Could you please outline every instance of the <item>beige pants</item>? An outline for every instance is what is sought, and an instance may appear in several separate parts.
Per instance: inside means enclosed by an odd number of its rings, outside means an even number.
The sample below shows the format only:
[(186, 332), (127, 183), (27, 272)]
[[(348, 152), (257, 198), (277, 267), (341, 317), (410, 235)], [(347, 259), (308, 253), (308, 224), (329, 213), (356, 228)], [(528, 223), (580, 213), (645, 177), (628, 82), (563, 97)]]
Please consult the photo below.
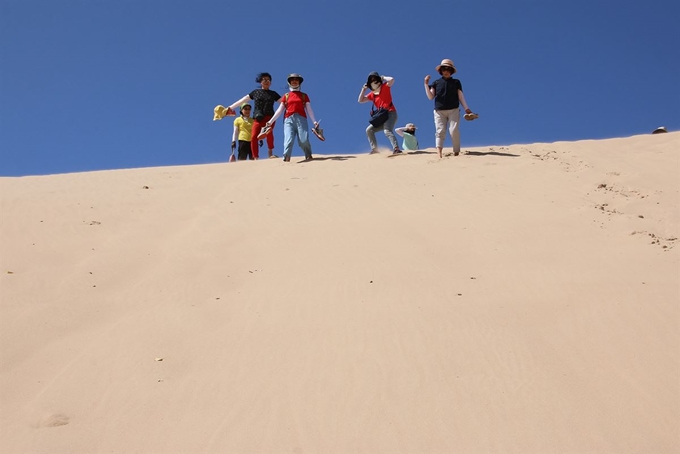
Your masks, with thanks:
[(443, 148), (446, 134), (447, 124), (448, 122), (448, 130), (453, 143), (453, 152), (460, 152), (460, 133), (459, 128), (460, 112), (459, 107), (455, 109), (447, 110), (434, 110), (434, 117), (436, 132), (436, 148)]

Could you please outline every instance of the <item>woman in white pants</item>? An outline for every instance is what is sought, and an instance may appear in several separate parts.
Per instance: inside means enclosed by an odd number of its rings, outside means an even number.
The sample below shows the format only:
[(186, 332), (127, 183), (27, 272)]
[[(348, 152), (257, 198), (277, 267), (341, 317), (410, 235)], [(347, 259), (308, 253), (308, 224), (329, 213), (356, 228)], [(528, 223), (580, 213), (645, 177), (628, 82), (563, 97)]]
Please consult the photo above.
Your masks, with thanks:
[(428, 99), (434, 100), (434, 118), (436, 130), (436, 147), (441, 159), (447, 126), (453, 143), (453, 155), (457, 157), (460, 153), (460, 134), (459, 130), (460, 116), (459, 106), (462, 105), (467, 115), (473, 113), (468, 107), (463, 94), (461, 82), (457, 79), (453, 79), (452, 75), (457, 71), (451, 59), (445, 59), (435, 68), (442, 77), (436, 80), (430, 85), (430, 77), (428, 74), (424, 79), (425, 90)]

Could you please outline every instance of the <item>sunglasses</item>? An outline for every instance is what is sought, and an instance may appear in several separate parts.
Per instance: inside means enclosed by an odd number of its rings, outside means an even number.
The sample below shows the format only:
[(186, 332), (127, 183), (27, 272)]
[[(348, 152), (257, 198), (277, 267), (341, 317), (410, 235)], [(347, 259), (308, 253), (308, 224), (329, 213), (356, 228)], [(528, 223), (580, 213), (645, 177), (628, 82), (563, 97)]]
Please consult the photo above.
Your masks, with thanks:
[(262, 77), (261, 82), (265, 82), (266, 81), (271, 82), (271, 79), (269, 78), (263, 78)]
[(440, 69), (440, 71), (445, 71), (452, 72), (453, 70), (453, 68), (448, 66), (441, 66)]
[(292, 78), (290, 78), (289, 81), (296, 81), (300, 82), (301, 80), (300, 78), (294, 77)]

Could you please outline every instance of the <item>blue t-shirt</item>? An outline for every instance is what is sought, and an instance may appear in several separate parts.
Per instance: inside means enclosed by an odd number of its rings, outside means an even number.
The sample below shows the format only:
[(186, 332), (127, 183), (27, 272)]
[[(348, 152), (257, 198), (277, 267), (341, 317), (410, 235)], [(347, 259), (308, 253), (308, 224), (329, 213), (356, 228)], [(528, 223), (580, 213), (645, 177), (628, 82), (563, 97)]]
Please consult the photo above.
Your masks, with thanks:
[(462, 85), (460, 80), (451, 78), (447, 79), (441, 78), (436, 80), (428, 87), (435, 88), (434, 109), (437, 110), (449, 110), (459, 108), (458, 90), (462, 90)]

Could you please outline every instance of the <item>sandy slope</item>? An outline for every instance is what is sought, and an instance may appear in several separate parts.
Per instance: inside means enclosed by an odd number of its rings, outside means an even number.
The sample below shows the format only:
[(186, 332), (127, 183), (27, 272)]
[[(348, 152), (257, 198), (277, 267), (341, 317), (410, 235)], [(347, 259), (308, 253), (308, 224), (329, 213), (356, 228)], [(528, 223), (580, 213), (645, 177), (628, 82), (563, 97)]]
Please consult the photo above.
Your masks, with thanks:
[(394, 158), (367, 155), (322, 157), (310, 163), (267, 161), (0, 179), (0, 453), (52, 452), (93, 453), (248, 452), (341, 453), (562, 452), (661, 453), (680, 452), (680, 133), (619, 139), (481, 148), (460, 156), (436, 160), (433, 150)]

